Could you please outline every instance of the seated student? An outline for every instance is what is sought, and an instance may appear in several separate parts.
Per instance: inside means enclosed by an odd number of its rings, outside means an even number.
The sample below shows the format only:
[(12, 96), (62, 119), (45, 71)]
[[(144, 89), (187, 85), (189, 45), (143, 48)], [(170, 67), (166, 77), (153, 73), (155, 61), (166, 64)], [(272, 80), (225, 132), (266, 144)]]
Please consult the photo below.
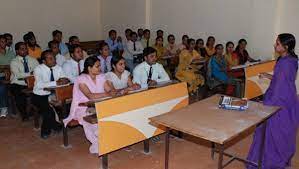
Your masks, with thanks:
[(124, 94), (125, 93), (132, 90), (136, 90), (140, 88), (140, 85), (136, 84), (133, 83), (129, 71), (125, 70), (126, 63), (124, 58), (120, 56), (114, 56), (116, 57), (112, 57), (111, 63), (112, 67), (112, 71), (105, 74), (106, 78), (112, 89), (113, 90), (122, 90)]
[(108, 34), (109, 34), (109, 37), (105, 42), (109, 45), (110, 53), (109, 55), (114, 56), (119, 56), (123, 51), (122, 41), (121, 37), (117, 37), (117, 32), (114, 30), (110, 30)]
[(256, 62), (261, 60), (256, 60), (250, 57), (246, 49), (247, 43), (248, 42), (244, 39), (240, 39), (237, 46), (235, 51), (234, 54), (236, 54), (238, 58), (240, 66), (241, 65), (242, 65), (246, 63), (247, 61), (252, 62)]
[(204, 45), (204, 40), (202, 39), (197, 39), (196, 42), (195, 50), (203, 57), (206, 58), (208, 58), (208, 55), (206, 49)]
[(237, 66), (239, 62), (236, 54), (234, 54), (234, 43), (230, 41), (226, 43), (226, 48), (225, 59), (228, 65), (226, 65), (230, 68), (234, 67), (232, 66)]
[(188, 89), (189, 93), (193, 94), (194, 93), (198, 90), (198, 87), (204, 85), (204, 78), (202, 75), (194, 73), (198, 70), (191, 64), (194, 62), (194, 61), (202, 59), (202, 58), (197, 51), (194, 50), (195, 44), (195, 40), (193, 39), (188, 39), (187, 44), (187, 48), (180, 53), (179, 58), (179, 62), (178, 69), (176, 73), (176, 78), (181, 81), (183, 82), (187, 82), (188, 86)]
[(62, 41), (63, 35), (62, 37), (62, 32), (58, 30), (56, 30), (52, 32), (52, 34), (53, 40), (59, 42), (59, 48), (61, 55), (65, 55), (69, 52), (68, 50), (68, 46), (63, 42)]
[[(80, 45), (80, 41), (78, 37), (76, 36), (71, 36), (69, 39), (69, 45), (68, 43), (69, 47), (69, 48), (73, 45)], [(72, 59), (71, 58), (70, 54), (69, 52), (64, 55), (64, 56), (66, 60)], [(83, 50), (83, 57), (85, 60), (88, 56), (87, 52)]]
[(149, 29), (145, 29), (143, 32), (143, 39), (142, 37), (141, 42), (143, 46), (143, 48), (144, 48), (152, 46), (153, 43), (151, 37), (150, 30)]
[(141, 85), (141, 88), (146, 88), (149, 86), (151, 86), (155, 85), (160, 82), (165, 82), (170, 80), (170, 79), (167, 73), (161, 64), (157, 63), (157, 52), (154, 48), (150, 47), (143, 49), (143, 54), (145, 61), (136, 66), (133, 72), (133, 82), (138, 84)]
[(167, 61), (164, 59), (162, 58), (166, 56), (166, 49), (163, 45), (163, 37), (160, 36), (156, 38), (156, 41), (154, 45), (153, 44), (153, 48), (157, 51), (157, 62), (163, 65), (165, 69), (166, 69), (168, 65), (167, 66)]
[(12, 34), (8, 33), (6, 33), (2, 35), (6, 38), (7, 42), (6, 47), (7, 45), (6, 50), (14, 53), (14, 55), (15, 53), (16, 55), (15, 50), (13, 43), (13, 38)]
[[(160, 29), (159, 28), (156, 32), (156, 36), (157, 35), (156, 37), (161, 37), (164, 39), (164, 31)], [(164, 40), (163, 47), (164, 46), (166, 46), (166, 44)]]
[(110, 72), (112, 70), (111, 66), (111, 62), (112, 56), (110, 54), (110, 49), (107, 43), (103, 42), (102, 44), (101, 42), (99, 49), (100, 55), (96, 57), (99, 59), (99, 60), (101, 64), (101, 72), (104, 73)]
[(27, 45), (28, 51), (28, 55), (38, 60), (39, 59), (40, 59), (42, 51), (40, 47), (36, 42), (36, 40), (35, 36), (33, 32), (29, 32), (23, 36), (23, 39), (24, 41)]
[(142, 59), (143, 47), (140, 41), (137, 41), (137, 34), (136, 32), (132, 32), (131, 34), (131, 38), (127, 45), (128, 51), (126, 52), (129, 52), (125, 54), (125, 57), (127, 65), (130, 70), (130, 72), (133, 72), (134, 67), (138, 64), (142, 62), (143, 58)]
[(49, 97), (52, 92), (45, 90), (45, 88), (59, 85), (63, 85), (69, 83), (69, 81), (66, 77), (61, 67), (56, 65), (56, 61), (53, 52), (49, 50), (45, 50), (47, 51), (42, 52), (41, 58), (42, 64), (36, 67), (34, 71), (35, 82), (33, 90), (33, 96), (32, 100), (34, 105), (38, 108), (40, 113), (42, 117), (41, 134), (41, 138), (46, 139), (50, 136), (52, 130), (58, 132), (62, 129), (62, 125), (55, 121), (55, 114), (53, 110), (49, 104)]
[(181, 51), (185, 49), (186, 49), (187, 45), (187, 42), (189, 38), (188, 35), (183, 35), (182, 38), (182, 42), (183, 43), (179, 44), (179, 50)]
[(168, 62), (169, 69), (171, 74), (174, 76), (175, 74), (175, 72), (179, 62), (179, 55), (180, 51), (179, 50), (178, 45), (176, 45), (175, 40), (175, 36), (171, 34), (171, 35), (168, 36), (168, 44), (166, 46), (166, 56), (170, 56), (171, 57)]
[[(7, 86), (4, 84), (0, 83), (0, 118), (2, 117), (6, 117), (8, 113), (8, 106), (7, 99), (8, 101), (7, 96), (8, 98), (7, 90)], [(3, 79), (1, 78), (0, 78), (1, 80)]]
[(227, 72), (228, 68), (227, 65), (225, 58), (223, 54), (223, 45), (221, 44), (219, 44), (215, 46), (216, 51), (215, 55), (211, 57), (208, 64), (207, 81), (208, 86), (211, 88), (215, 87), (222, 84), (235, 86), (235, 96), (240, 97), (241, 97), (240, 93), (241, 91), (240, 84), (240, 80), (234, 78), (229, 76)]
[(91, 124), (82, 119), (83, 117), (88, 115), (87, 107), (79, 106), (79, 103), (89, 102), (88, 101), (102, 98), (106, 97), (111, 96), (111, 88), (107, 82), (103, 73), (101, 73), (101, 65), (99, 60), (95, 57), (88, 57), (85, 61), (84, 65), (84, 69), (82, 73), (76, 80), (74, 84), (73, 93), (73, 97), (69, 116), (63, 120), (65, 126), (72, 120), (77, 120), (83, 127), (86, 137), (92, 144), (89, 149), (90, 153), (98, 154), (98, 124)]
[(215, 46), (214, 48), (215, 42), (215, 37), (211, 36), (209, 36), (206, 43), (206, 47), (205, 47), (208, 57), (210, 57), (214, 55), (215, 53)]
[(0, 35), (0, 65), (10, 65), (11, 61), (15, 58), (15, 55), (12, 51), (8, 50), (7, 50), (6, 46), (7, 42), (6, 38), (2, 35)]
[(130, 58), (130, 56), (128, 50), (128, 44), (131, 39), (131, 36), (132, 30), (128, 28), (125, 30), (125, 37), (123, 41), (123, 42), (124, 53), (121, 55), (125, 58)]
[(81, 47), (78, 45), (75, 45), (71, 46), (69, 51), (71, 56), (71, 58), (70, 60), (66, 60), (63, 65), (62, 68), (65, 73), (67, 78), (73, 83), (75, 82), (75, 80), (80, 74), (83, 70), (84, 63), (83, 54)]
[(137, 37), (138, 41), (141, 41), (143, 37), (143, 32), (145, 31), (141, 28), (140, 28), (137, 30), (138, 38)]
[(59, 47), (59, 42), (55, 41), (51, 40), (53, 41), (48, 42), (48, 48), (52, 51), (54, 55), (56, 60), (56, 64), (61, 67), (62, 67), (62, 66), (66, 60), (64, 56), (60, 54)]
[(20, 113), (23, 121), (28, 119), (29, 117), (26, 111), (25, 112), (26, 102), (26, 98), (25, 94), (22, 93), (22, 90), (27, 88), (27, 84), (25, 82), (24, 78), (29, 76), (33, 74), (34, 69), (39, 65), (38, 61), (34, 58), (30, 56), (28, 56), (28, 50), (27, 45), (23, 42), (18, 42), (15, 46), (17, 57), (12, 60), (10, 64), (11, 76), (11, 90), (14, 96), (15, 96), (16, 102), (17, 107)]

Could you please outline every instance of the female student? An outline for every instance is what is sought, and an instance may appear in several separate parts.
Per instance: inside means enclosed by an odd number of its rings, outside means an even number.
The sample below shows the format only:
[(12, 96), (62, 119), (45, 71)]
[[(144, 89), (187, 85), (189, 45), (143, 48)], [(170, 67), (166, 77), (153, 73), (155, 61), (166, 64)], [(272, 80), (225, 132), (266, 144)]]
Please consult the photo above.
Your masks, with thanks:
[(202, 58), (197, 51), (194, 50), (195, 44), (195, 40), (193, 39), (188, 39), (187, 44), (187, 49), (184, 50), (180, 53), (179, 58), (179, 62), (178, 69), (176, 74), (176, 78), (180, 80), (180, 81), (187, 82), (188, 86), (188, 89), (189, 93), (194, 93), (197, 91), (198, 87), (204, 85), (204, 79), (202, 75), (194, 73), (197, 71), (193, 65), (192, 64), (194, 61)]
[(167, 63), (165, 59), (162, 58), (166, 55), (166, 49), (163, 45), (163, 37), (159, 36), (156, 39), (156, 41), (153, 47), (155, 50), (156, 48), (157, 54), (157, 62), (163, 65), (165, 69), (167, 67)]
[(235, 51), (234, 54), (236, 54), (238, 58), (240, 66), (241, 65), (242, 65), (246, 63), (247, 61), (251, 62), (255, 62), (260, 60), (256, 60), (250, 57), (246, 49), (247, 43), (248, 42), (244, 39), (240, 39), (237, 46)]
[(187, 35), (183, 35), (182, 38), (182, 42), (183, 43), (179, 44), (179, 50), (181, 51), (185, 49), (186, 49), (188, 38), (189, 40), (189, 36)]
[(128, 91), (140, 89), (140, 85), (136, 84), (133, 83), (130, 74), (130, 72), (126, 70), (125, 69), (126, 63), (125, 65), (125, 60), (123, 57), (119, 56), (114, 56), (116, 57), (112, 57), (111, 63), (112, 67), (112, 71), (107, 73), (106, 72), (106, 77), (107, 81), (113, 90), (123, 90), (125, 94)]
[(223, 54), (223, 45), (221, 44), (217, 44), (215, 48), (216, 51), (214, 56), (212, 56), (208, 64), (207, 79), (208, 86), (211, 88), (215, 87), (222, 84), (227, 85), (231, 85), (235, 86), (235, 96), (240, 97), (241, 97), (240, 92), (240, 81), (236, 79), (229, 76), (227, 72), (228, 70), (227, 64)]
[(215, 46), (214, 48), (215, 42), (215, 37), (211, 36), (209, 36), (206, 43), (206, 49), (205, 47), (208, 57), (209, 57), (213, 56), (215, 53)]
[[(291, 160), (295, 153), (296, 149), (296, 135), (298, 130), (299, 120), (299, 101), (297, 95), (295, 82), (298, 66), (298, 58), (294, 51), (296, 42), (295, 37), (291, 34), (279, 34), (275, 44), (275, 51), (280, 55), (280, 59), (276, 63), (273, 76), (266, 73), (261, 73), (260, 78), (266, 78), (271, 79), (271, 83), (264, 96), (264, 105), (273, 106), (279, 106), (280, 110), (273, 115), (267, 122), (266, 129), (266, 133), (264, 145), (264, 152), (260, 154), (260, 147), (263, 141), (262, 136), (263, 125), (257, 128), (254, 137), (248, 157), (248, 160), (257, 162), (260, 156), (261, 155), (263, 159), (262, 168), (265, 169), (283, 169), (291, 167)], [(257, 167), (249, 166), (248, 164), (247, 169), (254, 169)]]
[(73, 98), (72, 102), (69, 116), (64, 120), (64, 125), (66, 125), (72, 120), (76, 120), (83, 126), (85, 134), (87, 138), (92, 144), (89, 149), (90, 153), (98, 153), (98, 135), (97, 124), (91, 124), (83, 120), (84, 116), (88, 115), (87, 107), (83, 107), (79, 106), (79, 103), (83, 103), (92, 100), (110, 96), (111, 94), (111, 88), (106, 80), (105, 75), (101, 72), (101, 68), (100, 61), (95, 57), (90, 57), (85, 60), (84, 65), (84, 69), (82, 73), (76, 80), (74, 84), (73, 93)]
[(42, 51), (40, 47), (36, 42), (36, 40), (35, 36), (33, 32), (28, 32), (28, 33), (24, 35), (23, 39), (26, 44), (27, 44), (28, 50), (28, 55), (36, 59), (40, 59)]
[(202, 39), (197, 39), (196, 42), (195, 50), (199, 53), (202, 57), (207, 58), (208, 56), (206, 49), (204, 45), (204, 40)]
[(108, 43), (104, 42), (100, 44), (100, 55), (96, 57), (99, 59), (101, 67), (101, 71), (102, 73), (106, 73), (111, 71), (111, 62), (112, 56), (109, 54), (111, 53), (110, 50)]
[(180, 51), (179, 50), (178, 45), (176, 45), (175, 40), (175, 36), (171, 34), (171, 35), (168, 36), (167, 41), (168, 39), (168, 44), (166, 46), (166, 56), (170, 56), (171, 57), (168, 61), (168, 64), (169, 70), (173, 78), (175, 75), (175, 71), (178, 65), (179, 59), (179, 55)]
[(236, 54), (234, 54), (234, 43), (230, 41), (226, 43), (226, 48), (225, 59), (227, 63), (229, 68), (232, 68), (233, 66), (237, 66), (239, 62)]

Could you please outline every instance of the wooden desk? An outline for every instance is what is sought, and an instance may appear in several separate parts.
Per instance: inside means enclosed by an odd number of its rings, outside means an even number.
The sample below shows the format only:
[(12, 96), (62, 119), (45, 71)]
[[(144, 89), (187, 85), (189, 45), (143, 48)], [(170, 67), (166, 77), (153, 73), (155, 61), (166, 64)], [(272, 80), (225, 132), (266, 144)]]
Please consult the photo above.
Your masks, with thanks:
[[(258, 125), (264, 123), (264, 137), (265, 135), (266, 123), (267, 119), (273, 115), (278, 109), (277, 107), (270, 107), (262, 105), (262, 104), (250, 101), (249, 104), (249, 109), (245, 111), (235, 111), (219, 109), (218, 106), (220, 95), (214, 95), (214, 96), (188, 106), (179, 110), (151, 118), (150, 119), (153, 123), (167, 127), (165, 158), (165, 169), (168, 169), (169, 151), (169, 130), (173, 129), (184, 132), (193, 136), (201, 138), (206, 140), (212, 142), (212, 158), (215, 152), (219, 152), (218, 169), (222, 169), (234, 160), (238, 160), (249, 164), (261, 167), (261, 157), (258, 164), (253, 163), (241, 158), (229, 154), (224, 152), (224, 147), (228, 142)], [(232, 158), (227, 163), (223, 164), (223, 156), (225, 155)], [(261, 150), (263, 152), (263, 144)], [(217, 145), (217, 150), (215, 145)]]

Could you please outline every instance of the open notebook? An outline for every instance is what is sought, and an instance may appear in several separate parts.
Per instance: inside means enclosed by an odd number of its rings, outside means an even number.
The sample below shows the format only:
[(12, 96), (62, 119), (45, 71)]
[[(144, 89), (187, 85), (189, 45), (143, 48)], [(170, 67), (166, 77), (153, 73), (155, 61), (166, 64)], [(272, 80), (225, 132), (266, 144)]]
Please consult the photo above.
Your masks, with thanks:
[(219, 108), (231, 110), (236, 110), (243, 111), (247, 109), (248, 109), (248, 103), (247, 99), (242, 99), (234, 98), (226, 96), (221, 96), (219, 102)]

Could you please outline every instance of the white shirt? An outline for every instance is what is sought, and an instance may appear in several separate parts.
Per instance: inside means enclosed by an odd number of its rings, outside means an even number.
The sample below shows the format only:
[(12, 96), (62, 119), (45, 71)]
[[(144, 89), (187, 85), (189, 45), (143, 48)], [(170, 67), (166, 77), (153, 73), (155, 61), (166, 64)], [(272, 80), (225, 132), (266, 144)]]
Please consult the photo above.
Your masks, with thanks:
[[(136, 66), (133, 72), (133, 82), (141, 85), (142, 88), (144, 88), (148, 87), (147, 82), (150, 69), (151, 66), (144, 61), (145, 62), (143, 62)], [(151, 80), (153, 80), (157, 82), (157, 83), (162, 82), (169, 81), (170, 79), (168, 75), (162, 65), (158, 63), (157, 63), (153, 65), (152, 66), (152, 75)]]
[(133, 60), (134, 56), (139, 55), (137, 54), (142, 54), (143, 52), (143, 48), (144, 50), (142, 43), (140, 41), (136, 41), (135, 44), (135, 51), (134, 48), (134, 42), (130, 40), (129, 42), (128, 40), (127, 47), (127, 52), (129, 53), (125, 54), (124, 53), (124, 57), (128, 57), (125, 59), (129, 59)]
[(126, 70), (121, 74), (121, 78), (120, 78), (113, 72), (109, 72), (105, 74), (106, 78), (106, 80), (110, 81), (113, 85), (115, 89), (123, 89), (128, 87), (128, 81), (130, 74), (130, 72)]
[(101, 69), (101, 72), (104, 73), (110, 72), (112, 70), (111, 63), (112, 56), (108, 56), (105, 60), (101, 55), (97, 56), (97, 57), (100, 61), (101, 67), (100, 65)]
[(6, 46), (6, 50), (8, 51), (12, 51), (15, 55), (16, 54), (14, 46), (14, 45), (13, 43), (10, 47)]
[[(67, 78), (73, 83), (74, 83), (76, 79), (80, 74), (83, 71), (84, 67), (84, 60), (80, 60), (79, 63), (75, 61), (75, 60), (71, 58), (70, 60), (66, 60), (63, 65), (62, 68)], [(78, 64), (80, 65), (80, 71), (79, 73)]]
[(27, 77), (31, 75), (30, 72), (33, 72), (35, 68), (39, 65), (38, 61), (34, 58), (30, 56), (26, 56), (25, 58), (27, 61), (28, 66), (29, 70), (29, 72), (27, 73), (25, 73), (24, 66), (24, 61), (23, 57), (19, 56), (18, 56), (12, 60), (10, 64), (11, 74), (11, 79), (10, 77), (11, 83), (12, 84), (16, 84), (26, 86), (28, 85), (25, 82), (25, 80), (18, 80), (18, 79)]
[(62, 66), (66, 60), (65, 56), (62, 55), (58, 53), (55, 57), (56, 57), (56, 60), (57, 66), (58, 64), (61, 68)]
[(49, 67), (44, 64), (40, 64), (42, 65), (37, 66), (34, 71), (35, 82), (34, 86), (33, 91), (34, 94), (43, 96), (45, 95), (49, 95), (52, 93), (44, 90), (44, 88), (57, 86), (56, 85), (56, 81), (61, 78), (65, 78), (66, 77), (61, 67), (57, 65), (56, 65), (53, 67), (52, 68), (54, 77), (54, 81), (50, 81), (51, 77), (51, 71)]

